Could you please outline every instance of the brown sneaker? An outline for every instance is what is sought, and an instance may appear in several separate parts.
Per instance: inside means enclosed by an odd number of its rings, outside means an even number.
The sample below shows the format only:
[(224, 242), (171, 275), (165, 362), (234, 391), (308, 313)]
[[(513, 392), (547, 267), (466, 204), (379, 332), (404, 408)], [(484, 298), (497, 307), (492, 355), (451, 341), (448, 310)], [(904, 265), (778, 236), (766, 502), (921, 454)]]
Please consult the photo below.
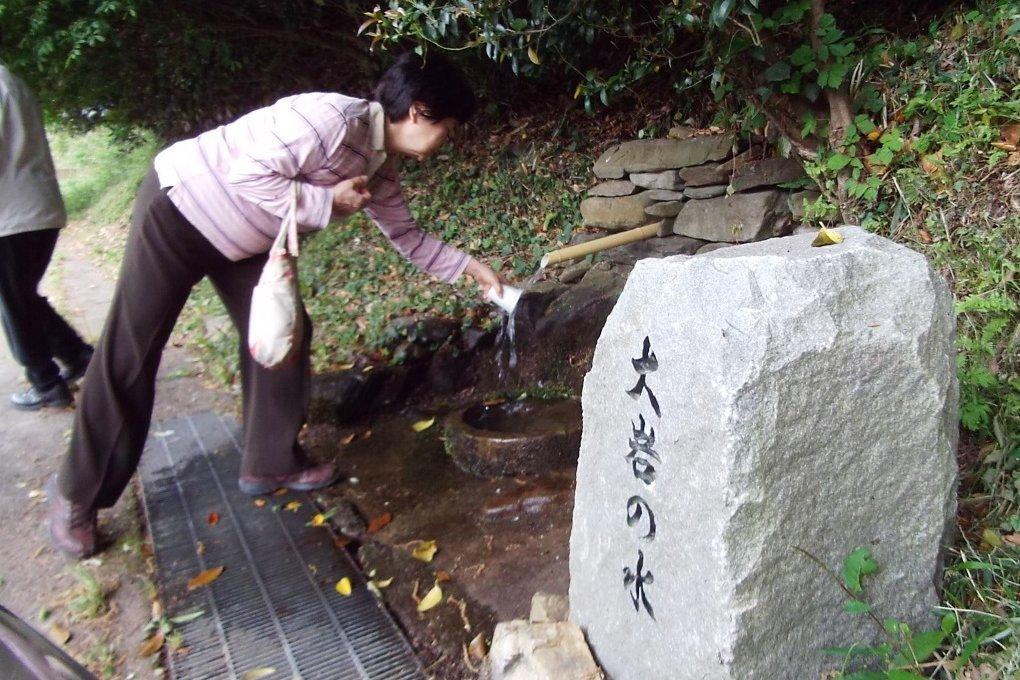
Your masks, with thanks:
[(328, 487), (335, 483), (339, 477), (339, 472), (332, 463), (323, 463), (316, 465), (312, 465), (297, 472), (285, 475), (269, 476), (241, 475), (238, 482), (239, 488), (242, 492), (248, 495), (261, 495), (271, 493), (281, 488), (285, 488), (297, 491), (309, 491)]
[(60, 551), (69, 556), (80, 559), (88, 557), (96, 553), (98, 544), (97, 527), (97, 511), (72, 502), (63, 497), (58, 488), (55, 476), (47, 484), (47, 496), (50, 507), (49, 529), (52, 544)]

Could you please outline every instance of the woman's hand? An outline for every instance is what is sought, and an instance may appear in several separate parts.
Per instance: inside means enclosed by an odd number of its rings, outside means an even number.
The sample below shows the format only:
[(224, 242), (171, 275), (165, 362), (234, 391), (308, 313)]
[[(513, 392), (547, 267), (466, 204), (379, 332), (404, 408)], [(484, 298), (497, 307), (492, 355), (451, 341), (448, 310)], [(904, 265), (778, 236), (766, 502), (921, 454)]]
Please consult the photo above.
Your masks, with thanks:
[(333, 189), (333, 205), (337, 212), (344, 215), (350, 215), (364, 207), (372, 198), (372, 194), (367, 188), (369, 177), (362, 175), (339, 182)]
[(504, 280), (490, 267), (472, 257), (464, 271), (475, 280), (481, 289), (481, 298), (486, 301), (486, 294), (491, 288), (496, 295), (502, 296)]

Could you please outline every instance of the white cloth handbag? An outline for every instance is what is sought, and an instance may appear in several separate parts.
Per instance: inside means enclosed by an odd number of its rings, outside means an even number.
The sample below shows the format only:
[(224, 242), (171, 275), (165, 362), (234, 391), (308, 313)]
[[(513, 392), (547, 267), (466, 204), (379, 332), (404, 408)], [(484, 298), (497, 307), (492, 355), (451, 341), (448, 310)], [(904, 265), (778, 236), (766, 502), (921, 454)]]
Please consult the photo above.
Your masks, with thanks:
[(294, 181), (291, 204), (281, 224), (280, 230), (269, 252), (267, 261), (252, 294), (248, 332), (248, 343), (250, 354), (259, 364), (267, 368), (275, 368), (297, 357), (304, 333), (302, 308), (297, 276), (298, 239), (296, 214), (300, 183)]

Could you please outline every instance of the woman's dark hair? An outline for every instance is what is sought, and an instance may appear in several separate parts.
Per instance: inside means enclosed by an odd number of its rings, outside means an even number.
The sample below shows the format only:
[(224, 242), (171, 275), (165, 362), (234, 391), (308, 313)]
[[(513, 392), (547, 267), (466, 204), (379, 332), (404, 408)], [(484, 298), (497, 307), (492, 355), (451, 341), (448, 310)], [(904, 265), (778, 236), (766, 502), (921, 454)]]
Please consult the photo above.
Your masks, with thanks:
[(406, 118), (411, 104), (416, 101), (423, 103), (427, 109), (426, 114), (430, 119), (439, 120), (451, 117), (464, 124), (473, 114), (476, 106), (474, 93), (459, 68), (438, 54), (428, 54), (424, 59), (411, 51), (401, 55), (380, 79), (375, 89), (374, 97), (382, 106), (389, 120), (396, 122)]

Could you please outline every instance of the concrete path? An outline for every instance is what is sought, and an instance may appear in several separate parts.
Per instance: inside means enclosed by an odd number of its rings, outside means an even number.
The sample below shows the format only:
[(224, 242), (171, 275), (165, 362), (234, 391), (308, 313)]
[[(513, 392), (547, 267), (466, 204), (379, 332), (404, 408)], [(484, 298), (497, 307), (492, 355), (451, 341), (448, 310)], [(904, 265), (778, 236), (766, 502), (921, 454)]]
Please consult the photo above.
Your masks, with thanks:
[[(151, 555), (144, 536), (136, 490), (133, 485), (113, 510), (101, 513), (100, 526), (111, 545), (97, 557), (77, 564), (53, 552), (46, 541), (44, 483), (60, 462), (70, 435), (73, 411), (22, 413), (8, 407), (8, 394), (23, 388), (21, 368), (13, 361), (5, 341), (0, 352), (0, 526), (0, 602), (38, 629), (58, 638), (69, 632), (68, 650), (101, 678), (140, 678), (163, 677), (153, 660), (137, 656), (152, 609)], [(54, 304), (91, 343), (98, 338), (113, 290), (113, 282), (97, 268), (81, 236), (82, 225), (73, 225), (63, 233), (43, 288)], [(198, 366), (181, 348), (170, 346), (161, 366), (155, 417), (161, 419), (202, 410), (231, 411), (234, 402), (229, 394), (209, 388), (197, 374)]]

